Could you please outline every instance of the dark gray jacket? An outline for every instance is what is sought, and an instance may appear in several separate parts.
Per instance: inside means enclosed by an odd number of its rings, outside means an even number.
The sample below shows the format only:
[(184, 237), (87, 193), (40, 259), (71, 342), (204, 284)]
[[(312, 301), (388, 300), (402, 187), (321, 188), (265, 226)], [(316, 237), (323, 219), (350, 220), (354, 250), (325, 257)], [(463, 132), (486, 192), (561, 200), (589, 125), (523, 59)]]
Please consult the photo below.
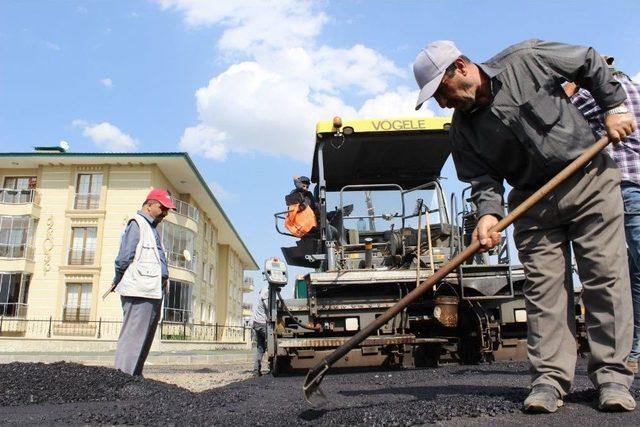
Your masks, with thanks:
[[(535, 40), (530, 40), (509, 47), (488, 61), (478, 65), (491, 79), (494, 98), (489, 110), (509, 129), (516, 142), (520, 143), (540, 170), (529, 171), (529, 176), (521, 176), (509, 184), (525, 190), (526, 183), (535, 181), (540, 175), (551, 176), (580, 154), (594, 142), (594, 137), (588, 124), (580, 112), (574, 107), (566, 96), (561, 86), (563, 82), (574, 81), (589, 91), (604, 111), (619, 105), (626, 99), (625, 91), (614, 78), (601, 56), (592, 48)], [(505, 153), (492, 155), (490, 126), (480, 130), (473, 126), (472, 113), (464, 113), (456, 111), (453, 117), (451, 134), (452, 152), (459, 179), (472, 185), (472, 196), (478, 207), (480, 216), (487, 214), (503, 216), (503, 181), (506, 176), (503, 169)]]

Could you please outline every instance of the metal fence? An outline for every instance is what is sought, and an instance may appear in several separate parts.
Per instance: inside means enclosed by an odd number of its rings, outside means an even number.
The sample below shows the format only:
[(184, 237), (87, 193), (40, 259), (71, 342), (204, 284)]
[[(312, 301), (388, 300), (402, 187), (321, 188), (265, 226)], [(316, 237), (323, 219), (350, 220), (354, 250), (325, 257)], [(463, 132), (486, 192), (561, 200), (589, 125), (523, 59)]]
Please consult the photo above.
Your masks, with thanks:
[(173, 202), (176, 207), (176, 212), (192, 219), (198, 223), (199, 217), (199, 210), (195, 206), (173, 197), (171, 198)]
[(159, 327), (162, 339), (169, 340), (212, 342), (225, 341), (246, 342), (251, 340), (251, 328), (244, 326), (230, 326), (214, 324), (210, 325), (188, 323), (168, 322), (162, 321)]
[(180, 253), (171, 252), (170, 250), (165, 252), (168, 265), (185, 269), (192, 271), (195, 271), (196, 257), (194, 256), (188, 260), (184, 256), (184, 254)]
[(82, 210), (97, 209), (99, 208), (100, 198), (100, 194), (95, 194), (75, 193), (74, 209)]
[(0, 317), (6, 316), (11, 317), (25, 317), (27, 310), (27, 304), (21, 303), (0, 303)]
[[(71, 337), (82, 337), (92, 339), (117, 339), (122, 325), (122, 320), (111, 320), (101, 319), (90, 321), (58, 319), (28, 319), (16, 317), (0, 316), (0, 337), (56, 338)], [(207, 325), (184, 322), (171, 322), (162, 320), (158, 327), (162, 340), (173, 341), (198, 342), (247, 342), (251, 340), (251, 328), (247, 326), (234, 326), (218, 324)]]
[(34, 203), (38, 204), (39, 200), (38, 199), (36, 190), (30, 189), (20, 189), (0, 188), (0, 203), (7, 204), (21, 204)]
[(34, 248), (25, 243), (23, 244), (6, 244), (2, 243), (4, 244), (0, 244), (0, 257), (11, 258), (24, 258), (32, 260), (34, 256)]

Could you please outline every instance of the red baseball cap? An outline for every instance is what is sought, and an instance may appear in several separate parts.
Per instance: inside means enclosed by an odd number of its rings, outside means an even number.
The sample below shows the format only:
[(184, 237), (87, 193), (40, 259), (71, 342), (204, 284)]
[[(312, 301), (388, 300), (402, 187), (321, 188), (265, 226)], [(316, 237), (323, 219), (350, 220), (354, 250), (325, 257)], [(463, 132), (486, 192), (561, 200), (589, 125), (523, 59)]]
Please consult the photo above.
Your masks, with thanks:
[(172, 201), (170, 196), (167, 190), (159, 188), (154, 188), (156, 189), (151, 190), (147, 196), (145, 201), (152, 200), (156, 200), (166, 208), (175, 210), (176, 208)]

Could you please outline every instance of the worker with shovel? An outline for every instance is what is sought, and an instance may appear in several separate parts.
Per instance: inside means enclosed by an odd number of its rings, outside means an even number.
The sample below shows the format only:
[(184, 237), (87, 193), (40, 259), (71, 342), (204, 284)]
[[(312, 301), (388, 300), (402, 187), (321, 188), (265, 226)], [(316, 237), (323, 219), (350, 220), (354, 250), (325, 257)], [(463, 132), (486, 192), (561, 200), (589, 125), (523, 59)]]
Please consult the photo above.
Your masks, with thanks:
[[(593, 48), (531, 40), (509, 47), (485, 63), (473, 63), (450, 41), (434, 41), (420, 51), (414, 64), (414, 73), (420, 89), (417, 109), (432, 97), (444, 108), (455, 108), (450, 136), (453, 156), (459, 178), (472, 185), (472, 196), (478, 207), (479, 222), (473, 234), (485, 251), (500, 242), (500, 232), (489, 232), (503, 216), (503, 180), (514, 188), (509, 195), (509, 208), (514, 208), (594, 143), (594, 137), (587, 122), (567, 98), (561, 86), (564, 81), (575, 81), (590, 91), (606, 115), (605, 126), (610, 140), (615, 143), (635, 130), (635, 121), (622, 105), (626, 97), (624, 90), (612, 76), (605, 62)], [(599, 390), (599, 409), (606, 411), (629, 411), (635, 409), (635, 401), (628, 391), (634, 377), (624, 361), (631, 347), (632, 316), (620, 190), (620, 173), (610, 156), (600, 152), (587, 164), (556, 187), (516, 220), (514, 237), (527, 278), (524, 289), (528, 318), (528, 353), (531, 364), (532, 387), (523, 407), (528, 412), (555, 412), (563, 403), (563, 397), (570, 391), (577, 355), (574, 335), (573, 292), (568, 269), (571, 243), (575, 255), (582, 284), (591, 357), (588, 367), (590, 378)]]

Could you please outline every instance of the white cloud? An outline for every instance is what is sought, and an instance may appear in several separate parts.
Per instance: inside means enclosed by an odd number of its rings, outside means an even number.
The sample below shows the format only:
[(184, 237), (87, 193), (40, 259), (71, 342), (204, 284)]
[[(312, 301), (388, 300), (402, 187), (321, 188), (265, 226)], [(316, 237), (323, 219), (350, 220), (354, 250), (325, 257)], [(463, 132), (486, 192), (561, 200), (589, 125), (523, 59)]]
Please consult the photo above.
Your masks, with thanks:
[(182, 148), (192, 153), (198, 153), (204, 155), (204, 157), (216, 160), (226, 160), (228, 149), (226, 145), (223, 141), (227, 138), (225, 133), (208, 126), (201, 124), (197, 126), (185, 129), (180, 144)]
[(327, 95), (310, 96), (310, 87), (304, 81), (289, 79), (265, 69), (255, 62), (245, 62), (232, 66), (225, 72), (211, 80), (208, 86), (198, 90), (196, 94), (198, 111), (202, 123), (198, 126), (186, 129), (181, 141), (181, 146), (186, 150), (203, 154), (207, 157), (224, 161), (228, 152), (258, 151), (273, 155), (286, 154), (301, 160), (308, 161), (312, 150), (313, 129), (316, 119), (333, 115), (353, 116), (357, 113), (353, 108), (346, 105), (338, 98)]
[(100, 78), (100, 83), (104, 86), (108, 88), (112, 88), (113, 87), (113, 83), (111, 78), (102, 78), (101, 80)]
[[(180, 145), (184, 150), (223, 162), (230, 153), (259, 152), (272, 155), (286, 155), (309, 162), (313, 148), (313, 130), (317, 121), (338, 115), (346, 119), (361, 116), (383, 116), (416, 115), (414, 110), (417, 92), (408, 88), (412, 76), (408, 69), (400, 68), (389, 58), (372, 48), (359, 44), (342, 48), (318, 44), (323, 25), (330, 19), (318, 8), (324, 3), (292, 0), (270, 1), (239, 0), (235, 1), (157, 0), (163, 9), (180, 13), (188, 27), (219, 26), (223, 31), (216, 44), (228, 60), (237, 60), (224, 71), (210, 79), (209, 83), (195, 92), (199, 122), (184, 130)], [(364, 100), (358, 105), (345, 101), (351, 96)], [(433, 115), (432, 111), (426, 109), (418, 115)]]
[(92, 124), (80, 119), (76, 119), (72, 121), (72, 126), (81, 129), (84, 136), (92, 140), (94, 144), (103, 150), (117, 152), (128, 152), (135, 151), (139, 143), (139, 141), (124, 133), (117, 127), (107, 122), (103, 122), (98, 124)]
[(218, 45), (222, 50), (245, 51), (251, 51), (262, 48), (279, 48), (295, 46), (311, 42), (320, 32), (323, 24), (327, 21), (327, 17), (324, 13), (317, 10), (317, 6), (308, 1), (302, 2), (295, 0), (264, 1), (246, 0), (209, 1), (205, 0), (157, 0), (163, 9), (171, 9), (182, 13), (185, 23), (191, 27), (218, 25), (226, 28), (218, 41)]
[(234, 198), (234, 194), (231, 193), (224, 188), (220, 183), (216, 182), (211, 182), (210, 187), (214, 195), (217, 199), (224, 200), (230, 200)]
[(60, 50), (60, 46), (52, 42), (48, 41), (44, 44), (46, 44), (46, 47), (52, 50), (58, 51)]
[(387, 117), (410, 116), (423, 116), (430, 117), (434, 116), (434, 112), (430, 109), (427, 103), (418, 111), (414, 110), (419, 91), (416, 89), (414, 90), (404, 86), (400, 86), (396, 90), (383, 93), (373, 98), (367, 100), (360, 109), (358, 113), (360, 117)]
[(632, 75), (632, 80), (635, 82), (640, 83), (640, 72), (636, 73), (633, 77)]

